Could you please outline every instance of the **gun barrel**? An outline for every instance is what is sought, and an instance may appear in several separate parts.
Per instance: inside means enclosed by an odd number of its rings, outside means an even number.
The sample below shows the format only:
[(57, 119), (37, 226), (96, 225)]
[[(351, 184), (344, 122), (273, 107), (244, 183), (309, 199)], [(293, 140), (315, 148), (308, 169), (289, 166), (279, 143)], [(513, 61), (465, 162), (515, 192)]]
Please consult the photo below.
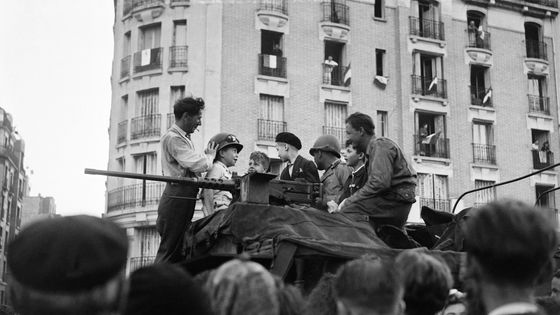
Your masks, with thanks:
[(199, 188), (204, 188), (213, 189), (234, 191), (238, 189), (238, 186), (234, 180), (203, 179), (180, 177), (175, 177), (159, 175), (142, 174), (127, 172), (109, 171), (86, 168), (84, 171), (85, 174), (94, 175), (102, 175), (116, 177), (165, 182), (196, 186)]

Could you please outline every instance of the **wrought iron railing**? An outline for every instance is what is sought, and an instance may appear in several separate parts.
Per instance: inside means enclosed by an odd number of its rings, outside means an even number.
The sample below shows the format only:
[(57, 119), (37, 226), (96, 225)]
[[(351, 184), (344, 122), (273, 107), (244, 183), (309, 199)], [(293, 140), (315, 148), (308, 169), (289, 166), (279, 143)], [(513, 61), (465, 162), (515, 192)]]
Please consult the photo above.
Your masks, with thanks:
[(121, 79), (130, 76), (130, 64), (131, 56), (129, 55), (121, 59), (121, 68), (120, 75)]
[(159, 48), (146, 49), (142, 51), (136, 52), (134, 55), (134, 73), (137, 73), (150, 70), (160, 69), (162, 65), (162, 56), (163, 48), (159, 47)]
[(525, 2), (527, 2), (551, 7), (558, 8), (558, 0), (525, 0)]
[(543, 97), (536, 95), (528, 95), (529, 111), (530, 112), (535, 113), (539, 113), (547, 115), (550, 115), (549, 97)]
[(527, 57), (529, 58), (533, 58), (547, 60), (547, 45), (546, 43), (542, 41), (532, 40), (526, 40), (526, 49)]
[(414, 147), (414, 154), (422, 156), (442, 158), (449, 158), (449, 139), (440, 137), (429, 139), (425, 136), (413, 135)]
[(477, 48), (489, 50), (491, 49), (491, 33), (490, 33), (486, 31), (482, 31), (482, 32), (477, 29), (467, 29), (468, 36), (467, 47), (472, 48)]
[(447, 98), (446, 80), (444, 79), (426, 77), (415, 75), (411, 75), (412, 85), (412, 94), (415, 94), (427, 96), (431, 96), (441, 98)]
[(117, 188), (108, 192), (108, 207), (107, 211), (109, 212), (117, 210), (134, 209), (141, 207), (152, 206), (156, 206), (158, 203), (162, 193), (165, 187), (165, 183), (157, 182), (147, 182), (145, 185), (139, 184), (130, 185)]
[(174, 113), (168, 113), (167, 116), (167, 129), (171, 128), (171, 127), (175, 122), (175, 117)]
[(155, 256), (142, 256), (140, 257), (131, 257), (130, 260), (130, 272), (132, 272), (140, 268), (154, 264)]
[(169, 50), (170, 55), (169, 66), (171, 68), (187, 68), (188, 66), (188, 46), (171, 46)]
[(345, 1), (335, 0), (327, 1), (320, 4), (322, 5), (323, 17), (322, 22), (329, 22), (347, 25), (348, 26), (350, 25), (349, 20), (349, 7), (345, 3)]
[(259, 54), (259, 74), (269, 76), (285, 78), (287, 77), (286, 68), (286, 57), (281, 57), (274, 55), (263, 54)]
[(345, 77), (348, 71), (348, 67), (342, 66), (329, 67), (323, 63), (323, 84), (326, 84), (338, 86), (344, 86), (349, 85), (349, 81), (345, 82)]
[(128, 121), (129, 120), (124, 120), (126, 121), (123, 121), (118, 124), (117, 137), (117, 144), (121, 144), (126, 142), (127, 141)]
[(450, 200), (448, 199), (441, 199), (426, 197), (421, 197), (419, 198), (420, 204), (420, 206), (426, 206), (431, 208), (435, 210), (441, 211), (450, 212), (451, 209), (450, 204)]
[(259, 3), (258, 9), (260, 10), (264, 10), (276, 12), (286, 15), (288, 14), (287, 0), (260, 0)]
[(488, 107), (493, 107), (493, 104), (491, 95), (490, 88), (486, 89), (487, 88), (483, 87), (470, 86), (471, 100), (471, 104), (474, 105)]
[(151, 114), (153, 115), (148, 115), (137, 117), (131, 119), (131, 139), (133, 140), (142, 138), (160, 136), (161, 134), (161, 114)]
[(262, 119), (258, 119), (258, 139), (263, 140), (274, 141), (277, 134), (283, 132), (287, 131), (287, 123), (283, 121), (268, 120)]
[(323, 126), (323, 134), (327, 135), (331, 135), (336, 136), (338, 140), (341, 147), (341, 148), (345, 146), (346, 138), (345, 129), (346, 128), (342, 127)]
[(409, 22), (410, 34), (421, 37), (434, 39), (439, 40), (445, 40), (444, 23), (436, 20), (426, 19), (421, 19), (417, 17), (409, 16)]
[(536, 169), (541, 169), (551, 165), (554, 164), (554, 156), (553, 152), (548, 151), (536, 150), (532, 150), (533, 162), (533, 168)]
[(6, 157), (10, 158), (17, 166), (19, 163), (19, 158), (15, 151), (13, 146), (7, 146), (0, 144), (0, 157)]
[(496, 164), (496, 147), (495, 145), (481, 144), (474, 143), (472, 144), (473, 148), (473, 162), (475, 163)]

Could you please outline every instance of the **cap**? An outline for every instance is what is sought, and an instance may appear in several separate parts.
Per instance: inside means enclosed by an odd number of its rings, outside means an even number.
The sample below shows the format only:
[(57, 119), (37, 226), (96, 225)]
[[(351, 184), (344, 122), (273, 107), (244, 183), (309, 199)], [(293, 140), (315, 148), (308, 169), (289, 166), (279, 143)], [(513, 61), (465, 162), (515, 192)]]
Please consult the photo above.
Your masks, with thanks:
[(338, 158), (340, 158), (340, 150), (341, 150), (339, 141), (338, 140), (335, 136), (331, 135), (323, 135), (318, 138), (317, 139), (313, 146), (309, 151), (310, 155), (314, 155), (315, 151), (319, 150), (322, 151), (329, 152), (333, 154)]
[(227, 133), (218, 133), (213, 137), (209, 140), (218, 144), (218, 146), (216, 150), (217, 152), (229, 146), (233, 146), (233, 147), (237, 148), (238, 153), (242, 150), (243, 146), (235, 135)]
[(292, 133), (288, 132), (281, 132), (283, 133), (279, 133), (276, 137), (275, 142), (279, 142), (286, 143), (293, 146), (298, 150), (302, 149), (302, 145), (300, 140), (297, 136)]
[(71, 292), (87, 290), (103, 284), (118, 275), (126, 266), (128, 246), (128, 240), (125, 230), (114, 223), (97, 217), (82, 215), (46, 219), (32, 224), (20, 232), (18, 236), (9, 244), (7, 263), (13, 277), (25, 287), (41, 291), (52, 292)]

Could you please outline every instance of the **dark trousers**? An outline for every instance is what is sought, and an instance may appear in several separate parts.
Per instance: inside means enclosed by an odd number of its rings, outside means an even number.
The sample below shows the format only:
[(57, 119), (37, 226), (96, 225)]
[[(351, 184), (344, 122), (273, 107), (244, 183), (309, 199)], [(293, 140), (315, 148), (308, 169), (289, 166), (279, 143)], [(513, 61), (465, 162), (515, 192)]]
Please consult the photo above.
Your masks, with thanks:
[(181, 262), (184, 259), (182, 251), (184, 236), (186, 230), (190, 224), (193, 216), (198, 192), (198, 188), (183, 185), (171, 184), (168, 183), (160, 199), (158, 207), (158, 217), (156, 223), (157, 230), (161, 237), (160, 245), (155, 259), (155, 263), (160, 263), (164, 262), (173, 263)]

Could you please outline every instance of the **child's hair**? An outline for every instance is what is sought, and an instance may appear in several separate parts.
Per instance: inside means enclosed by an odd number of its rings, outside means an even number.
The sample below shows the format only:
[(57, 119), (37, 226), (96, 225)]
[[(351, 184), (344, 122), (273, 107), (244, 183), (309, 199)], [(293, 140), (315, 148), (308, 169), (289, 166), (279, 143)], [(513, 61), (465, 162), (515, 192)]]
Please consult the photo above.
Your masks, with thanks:
[(267, 172), (269, 171), (270, 161), (269, 157), (263, 152), (259, 151), (255, 151), (250, 154), (250, 160), (252, 160), (262, 165), (266, 173)]
[(359, 146), (354, 145), (352, 141), (351, 140), (347, 140), (345, 144), (345, 147), (349, 147), (350, 145), (358, 154), (362, 153), (366, 153), (364, 152), (363, 151)]

